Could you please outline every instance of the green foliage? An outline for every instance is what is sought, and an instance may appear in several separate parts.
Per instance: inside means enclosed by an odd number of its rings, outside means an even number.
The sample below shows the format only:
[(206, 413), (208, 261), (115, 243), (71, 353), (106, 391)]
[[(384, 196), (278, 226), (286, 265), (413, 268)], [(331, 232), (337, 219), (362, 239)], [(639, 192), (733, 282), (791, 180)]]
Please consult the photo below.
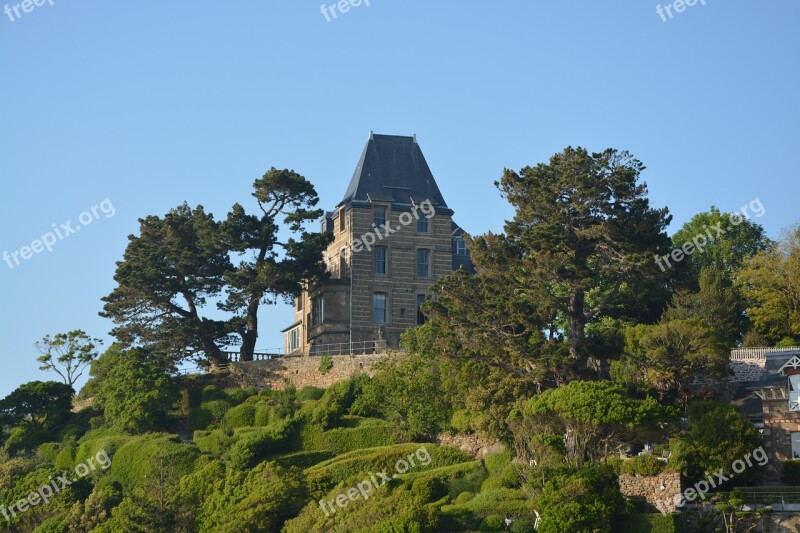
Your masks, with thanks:
[(300, 472), (296, 470), (286, 470), (273, 463), (262, 463), (250, 470), (225, 469), (219, 462), (213, 462), (181, 480), (176, 499), (188, 513), (187, 519), (195, 530), (228, 532), (249, 531), (279, 531), (284, 521), (293, 516), (307, 503)]
[(308, 451), (331, 451), (335, 453), (343, 453), (349, 450), (390, 445), (413, 440), (407, 432), (393, 424), (384, 421), (372, 419), (348, 419), (357, 423), (356, 427), (338, 427), (324, 432), (319, 426), (311, 424), (304, 427), (301, 434), (302, 448)]
[(784, 485), (793, 486), (800, 486), (800, 461), (796, 460), (787, 460), (783, 462), (781, 475), (781, 479)]
[(630, 514), (620, 516), (615, 522), (614, 531), (623, 531), (626, 533), (676, 533), (682, 531), (682, 527), (679, 514), (669, 514), (663, 515), (659, 513), (651, 514)]
[(171, 378), (165, 371), (142, 357), (141, 351), (122, 351), (115, 344), (97, 360), (103, 360), (107, 369), (97, 389), (95, 405), (103, 411), (106, 423), (110, 425), (131, 433), (139, 433), (164, 427), (167, 411), (178, 398), (178, 391)]
[[(678, 456), (675, 461), (683, 466), (682, 473), (690, 479), (702, 479), (706, 471), (713, 472), (721, 468), (727, 472), (733, 462), (752, 456), (753, 452), (764, 444), (763, 439), (756, 428), (750, 422), (748, 418), (740, 414), (730, 404), (710, 401), (690, 403), (688, 413), (691, 426), (688, 436), (681, 442), (676, 440), (674, 448), (671, 440), (670, 448), (673, 454)], [(736, 474), (737, 480), (756, 481), (760, 475), (760, 467), (751, 459), (752, 466), (748, 466), (741, 474)]]
[(610, 530), (612, 521), (624, 509), (624, 500), (619, 491), (616, 476), (609, 465), (599, 465), (592, 468), (585, 468), (558, 473), (547, 479), (541, 492), (535, 499), (535, 504), (542, 517), (542, 521), (539, 530), (544, 533), (550, 533), (568, 531), (581, 531)]
[(255, 426), (256, 406), (251, 404), (243, 404), (232, 408), (225, 413), (224, 424), (228, 427), (236, 428), (239, 427)]
[(320, 359), (318, 370), (322, 375), (326, 375), (333, 367), (333, 360), (330, 355), (323, 355)]
[[(544, 435), (571, 435), (570, 439), (564, 441), (564, 448), (568, 460), (572, 463), (579, 464), (586, 458), (596, 462), (604, 457), (623, 434), (633, 439), (636, 431), (655, 427), (657, 423), (675, 416), (674, 409), (661, 405), (653, 398), (635, 399), (623, 388), (609, 382), (596, 382), (576, 381), (558, 388), (545, 391), (524, 403), (522, 411), (511, 417), (519, 454), (524, 452), (524, 460), (539, 459), (542, 452), (538, 438)], [(547, 443), (551, 447), (554, 443)]]
[(343, 416), (349, 412), (352, 405), (361, 394), (369, 379), (366, 375), (360, 374), (352, 377), (347, 380), (337, 383), (329, 387), (316, 405), (311, 416), (312, 422), (319, 425), (324, 429), (328, 429), (338, 425)]
[(74, 391), (71, 386), (53, 381), (44, 382), (34, 381), (22, 385), (0, 401), (0, 426), (15, 426), (20, 425), (31, 431), (42, 430), (49, 430), (61, 423), (68, 417), (71, 410)]
[(243, 436), (234, 443), (230, 450), (230, 464), (233, 468), (240, 469), (251, 468), (268, 457), (289, 451), (292, 446), (292, 436), (296, 429), (296, 423), (292, 421), (286, 421), (263, 428), (256, 428)]
[(150, 434), (133, 438), (119, 448), (114, 455), (111, 467), (111, 475), (114, 480), (119, 482), (126, 492), (138, 487), (160, 488), (164, 486), (172, 486), (176, 485), (180, 477), (191, 472), (200, 453), (195, 446), (180, 443), (178, 437), (165, 434)]
[(621, 466), (620, 473), (638, 476), (655, 476), (663, 470), (663, 465), (653, 454), (642, 454), (624, 461)]
[(755, 330), (769, 341), (796, 345), (800, 344), (800, 224), (787, 229), (779, 242), (749, 258), (739, 272), (737, 282), (748, 302), (747, 311)]
[(435, 434), (448, 428), (452, 415), (452, 407), (441, 385), (440, 367), (421, 357), (411, 355), (405, 357), (393, 359), (383, 362), (375, 376), (364, 385), (362, 394), (353, 403), (353, 412), (366, 416), (380, 416), (403, 427), (416, 436)]
[(321, 388), (312, 386), (307, 386), (297, 391), (297, 401), (304, 402), (310, 400), (318, 400), (324, 396), (325, 390)]
[(133, 438), (115, 429), (98, 429), (86, 433), (78, 442), (78, 447), (74, 457), (74, 464), (85, 463), (91, 458), (95, 457), (104, 450), (112, 459), (118, 449)]
[[(148, 216), (139, 220), (140, 228), (139, 235), (131, 235), (122, 261), (118, 262), (114, 278), (117, 285), (111, 293), (102, 299), (105, 303), (101, 315), (114, 321), (113, 334), (125, 348), (137, 345), (146, 347), (151, 354), (155, 354), (160, 366), (169, 367), (194, 356), (204, 356), (210, 361), (218, 363), (225, 360), (216, 342), (228, 334), (223, 320), (213, 320), (200, 316), (208, 300), (220, 296), (224, 286), (224, 275), (233, 269), (227, 251), (222, 245), (219, 224), (199, 205), (193, 209), (185, 203), (168, 212), (164, 217)], [(195, 346), (194, 352), (186, 349)]]
[(97, 347), (103, 343), (100, 339), (93, 339), (81, 330), (75, 330), (65, 333), (59, 333), (53, 336), (47, 335), (40, 341), (35, 343), (36, 348), (42, 354), (36, 359), (41, 365), (39, 370), (52, 371), (58, 374), (66, 384), (72, 387), (81, 376), (86, 368), (97, 356)]
[[(696, 214), (673, 235), (672, 240), (675, 247), (680, 247), (700, 237), (709, 242), (701, 249), (694, 250), (692, 254), (685, 256), (683, 262), (690, 267), (690, 273), (696, 281), (702, 269), (709, 267), (717, 268), (731, 276), (747, 258), (766, 248), (770, 242), (761, 226), (746, 219), (737, 218), (731, 219), (731, 214), (722, 212), (713, 205), (709, 211)], [(707, 231), (711, 231), (715, 239), (706, 239)], [(719, 234), (714, 228), (718, 225), (724, 233)]]

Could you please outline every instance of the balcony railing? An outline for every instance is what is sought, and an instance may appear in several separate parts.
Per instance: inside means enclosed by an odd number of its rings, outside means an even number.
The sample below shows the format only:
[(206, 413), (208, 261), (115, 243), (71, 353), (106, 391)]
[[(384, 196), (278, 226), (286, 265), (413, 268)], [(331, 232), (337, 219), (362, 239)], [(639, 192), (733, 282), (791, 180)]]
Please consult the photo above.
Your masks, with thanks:
[[(321, 344), (311, 345), (306, 351), (299, 349), (288, 352), (282, 348), (256, 351), (253, 355), (253, 361), (264, 361), (282, 357), (311, 356), (336, 355), (355, 355), (378, 354), (385, 353), (387, 349), (387, 344), (385, 340), (380, 340), (376, 341), (365, 341), (349, 343), (339, 343)], [(241, 355), (239, 351), (226, 351), (224, 352), (229, 362), (241, 362)]]

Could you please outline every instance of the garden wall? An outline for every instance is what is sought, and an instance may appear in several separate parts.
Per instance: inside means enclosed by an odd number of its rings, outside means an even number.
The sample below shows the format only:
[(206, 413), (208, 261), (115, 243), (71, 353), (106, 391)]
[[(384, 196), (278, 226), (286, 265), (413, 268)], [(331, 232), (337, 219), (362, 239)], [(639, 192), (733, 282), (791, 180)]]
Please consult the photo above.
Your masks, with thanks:
[(229, 380), (242, 387), (253, 387), (259, 390), (268, 389), (283, 390), (289, 382), (299, 389), (306, 386), (325, 388), (333, 384), (344, 380), (357, 373), (362, 372), (368, 375), (374, 375), (373, 365), (387, 358), (387, 354), (371, 354), (369, 355), (334, 355), (330, 357), (333, 362), (333, 367), (324, 374), (319, 369), (322, 358), (316, 356), (284, 357), (263, 361), (256, 361), (231, 363), (227, 366), (230, 372)]

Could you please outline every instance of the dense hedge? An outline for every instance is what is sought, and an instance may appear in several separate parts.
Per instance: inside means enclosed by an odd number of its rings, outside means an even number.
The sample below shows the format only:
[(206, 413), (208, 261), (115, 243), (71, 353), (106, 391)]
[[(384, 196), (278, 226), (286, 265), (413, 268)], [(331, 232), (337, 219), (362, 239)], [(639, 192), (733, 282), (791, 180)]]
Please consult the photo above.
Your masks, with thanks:
[(342, 420), (343, 425), (355, 421), (356, 427), (339, 427), (324, 432), (318, 424), (306, 424), (301, 434), (302, 448), (307, 451), (330, 451), (339, 454), (355, 449), (368, 448), (391, 445), (411, 441), (411, 435), (394, 425), (384, 421), (375, 419), (362, 419), (346, 418)]
[[(443, 467), (471, 461), (472, 457), (465, 452), (454, 448), (437, 446), (433, 444), (408, 443), (398, 445), (356, 450), (343, 454), (315, 465), (305, 471), (309, 492), (316, 498), (320, 498), (339, 483), (351, 484), (359, 482), (368, 476), (369, 472), (377, 472), (386, 471), (390, 476), (398, 472), (398, 463), (403, 460), (409, 463), (409, 455), (415, 464), (406, 466), (400, 464), (401, 468), (408, 468), (408, 473), (418, 473)], [(425, 447), (425, 451), (420, 451), (421, 447)]]
[(615, 524), (615, 530), (630, 533), (673, 533), (681, 531), (680, 516), (677, 514), (669, 514), (665, 515), (653, 513), (651, 514), (637, 514), (625, 515), (619, 518)]
[(154, 484), (158, 480), (176, 482), (180, 477), (193, 471), (199, 452), (195, 446), (188, 444), (181, 444), (177, 436), (165, 434), (149, 434), (141, 437), (135, 437), (119, 448), (113, 458), (111, 466), (111, 476), (114, 480), (119, 482), (126, 491), (131, 490), (135, 487), (146, 487)]
[(784, 485), (791, 486), (795, 486), (800, 485), (800, 461), (796, 460), (784, 460), (781, 476)]
[(112, 460), (118, 449), (134, 438), (115, 429), (97, 429), (89, 432), (78, 441), (78, 448), (75, 454), (73, 466), (81, 463), (85, 463), (90, 458), (94, 458), (100, 452), (104, 450)]
[(625, 460), (621, 465), (620, 472), (624, 474), (647, 477), (657, 475), (663, 470), (664, 466), (656, 457), (651, 454), (643, 454)]

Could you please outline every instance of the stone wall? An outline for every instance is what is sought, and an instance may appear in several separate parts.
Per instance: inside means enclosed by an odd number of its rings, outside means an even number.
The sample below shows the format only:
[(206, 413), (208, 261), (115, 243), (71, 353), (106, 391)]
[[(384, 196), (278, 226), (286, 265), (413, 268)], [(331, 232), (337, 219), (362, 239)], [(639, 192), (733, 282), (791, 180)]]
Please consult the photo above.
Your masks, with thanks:
[(490, 441), (482, 438), (476, 434), (467, 435), (457, 434), (439, 434), (436, 439), (436, 443), (443, 446), (450, 446), (455, 447), (474, 455), (477, 459), (481, 459), (489, 454), (503, 451), (504, 447), (499, 441)]
[(333, 367), (325, 374), (320, 373), (319, 369), (321, 357), (286, 357), (263, 361), (242, 362), (229, 364), (230, 375), (228, 379), (232, 385), (244, 387), (253, 387), (259, 390), (270, 389), (283, 390), (289, 382), (299, 389), (306, 386), (325, 388), (337, 382), (342, 381), (357, 373), (362, 372), (368, 375), (374, 375), (373, 366), (378, 362), (387, 358), (387, 354), (377, 354), (375, 355), (338, 355), (330, 356), (333, 362)]
[(676, 472), (663, 472), (659, 475), (643, 477), (624, 474), (620, 474), (619, 479), (620, 490), (623, 496), (644, 498), (648, 505), (647, 511), (657, 511), (669, 513), (677, 511), (674, 498), (682, 492), (680, 474)]
[(777, 400), (763, 400), (762, 404), (764, 427), (762, 433), (765, 443), (765, 447), (769, 460), (765, 473), (768, 480), (773, 481), (780, 479), (780, 475), (784, 461), (792, 458), (791, 433), (800, 432), (800, 412), (789, 412), (788, 399), (779, 399)]

